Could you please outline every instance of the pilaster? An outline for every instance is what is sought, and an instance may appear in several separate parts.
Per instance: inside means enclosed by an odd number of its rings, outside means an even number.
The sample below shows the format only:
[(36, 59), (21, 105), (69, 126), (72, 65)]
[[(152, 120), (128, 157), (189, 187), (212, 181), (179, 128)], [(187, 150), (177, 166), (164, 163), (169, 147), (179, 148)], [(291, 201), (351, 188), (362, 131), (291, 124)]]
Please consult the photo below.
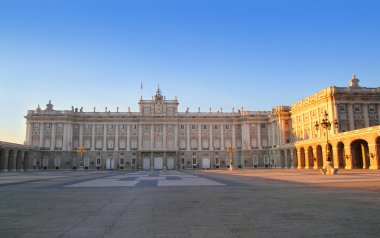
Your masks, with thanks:
[(40, 123), (40, 129), (39, 142), (39, 146), (40, 148), (44, 147), (44, 143), (43, 145), (44, 139), (44, 123)]
[(116, 152), (117, 151), (119, 150), (119, 124), (115, 124), (115, 144), (114, 148)]
[(103, 124), (103, 128), (104, 126), (103, 131), (103, 151), (106, 151), (107, 149), (107, 124)]
[(54, 123), (52, 123), (52, 132), (51, 139), (50, 150), (55, 150), (55, 146), (56, 142), (55, 143), (56, 135), (56, 124)]

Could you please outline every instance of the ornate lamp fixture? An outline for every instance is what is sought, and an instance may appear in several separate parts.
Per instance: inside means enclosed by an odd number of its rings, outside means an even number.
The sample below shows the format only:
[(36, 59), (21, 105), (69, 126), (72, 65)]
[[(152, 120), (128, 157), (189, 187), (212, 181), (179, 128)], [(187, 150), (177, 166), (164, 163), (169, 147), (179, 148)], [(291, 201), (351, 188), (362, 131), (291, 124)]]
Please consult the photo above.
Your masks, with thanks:
[(328, 114), (325, 110), (324, 115), (324, 116), (321, 122), (319, 124), (316, 120), (315, 129), (319, 131), (319, 127), (322, 126), (322, 128), (326, 130), (327, 139), (326, 142), (326, 161), (331, 162), (331, 152), (329, 144), (329, 130), (331, 130), (331, 127), (333, 124), (334, 128), (338, 128), (338, 121), (335, 119), (332, 123), (328, 118)]

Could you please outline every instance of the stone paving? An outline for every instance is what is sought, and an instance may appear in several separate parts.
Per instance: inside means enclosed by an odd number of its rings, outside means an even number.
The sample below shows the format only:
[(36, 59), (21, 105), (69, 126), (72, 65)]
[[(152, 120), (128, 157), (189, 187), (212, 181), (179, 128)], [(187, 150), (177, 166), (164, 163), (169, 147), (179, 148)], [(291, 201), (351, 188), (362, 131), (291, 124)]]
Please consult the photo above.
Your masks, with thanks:
[(380, 203), (380, 171), (355, 171), (345, 172), (333, 177), (324, 177), (314, 170), (296, 170), (266, 169), (244, 170), (230, 172), (225, 170), (186, 171), (148, 171), (126, 172), (86, 171), (59, 171), (12, 173), (0, 173), (0, 237), (145, 237), (272, 237), (379, 237)]
[(221, 186), (226, 185), (209, 179), (208, 179), (178, 171), (171, 171), (164, 171), (152, 172), (142, 171), (119, 175), (112, 176), (78, 183), (66, 186), (67, 187), (130, 187), (134, 186), (143, 187), (149, 186), (152, 187), (159, 186), (157, 187), (172, 186)]

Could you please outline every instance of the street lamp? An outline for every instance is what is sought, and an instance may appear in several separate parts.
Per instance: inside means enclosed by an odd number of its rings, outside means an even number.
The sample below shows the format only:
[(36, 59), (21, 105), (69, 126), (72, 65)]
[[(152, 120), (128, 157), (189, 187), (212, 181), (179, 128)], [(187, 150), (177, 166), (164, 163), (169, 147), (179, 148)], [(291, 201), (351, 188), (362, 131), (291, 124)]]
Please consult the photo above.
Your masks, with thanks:
[(81, 145), (81, 146), (77, 148), (77, 153), (81, 156), (80, 167), (81, 169), (83, 166), (83, 154), (87, 152), (86, 151), (85, 147)]
[(331, 129), (332, 124), (335, 127), (333, 128), (338, 128), (338, 124), (337, 120), (334, 120), (332, 123), (328, 118), (328, 114), (325, 110), (324, 115), (324, 116), (321, 122), (319, 124), (316, 120), (315, 129), (318, 130), (321, 125), (322, 129), (324, 129), (326, 130), (326, 134), (327, 138), (326, 143), (326, 157), (327, 165), (331, 170), (331, 164), (332, 162), (331, 157), (331, 153), (329, 141), (329, 132)]
[(229, 148), (228, 146), (228, 152), (230, 156), (230, 165), (229, 170), (232, 171), (233, 169), (233, 161), (232, 156), (233, 158), (233, 154), (235, 151), (235, 147), (234, 149), (231, 145)]

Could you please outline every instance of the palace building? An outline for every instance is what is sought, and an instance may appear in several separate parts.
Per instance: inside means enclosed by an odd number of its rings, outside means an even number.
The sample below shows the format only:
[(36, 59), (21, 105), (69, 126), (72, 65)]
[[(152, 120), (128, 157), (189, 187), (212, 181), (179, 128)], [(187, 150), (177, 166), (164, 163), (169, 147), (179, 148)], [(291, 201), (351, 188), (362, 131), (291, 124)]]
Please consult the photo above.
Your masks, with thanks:
[(236, 168), (263, 168), (267, 167), (286, 168), (323, 168), (327, 160), (331, 160), (336, 168), (365, 168), (379, 169), (380, 119), (380, 88), (371, 88), (361, 87), (358, 80), (354, 74), (348, 87), (329, 87), (290, 106), (278, 106), (269, 111), (247, 111), (242, 109), (229, 111), (203, 112), (178, 111), (179, 101), (175, 98), (171, 100), (166, 99), (158, 88), (151, 100), (139, 99), (139, 112), (123, 112), (99, 111), (88, 112), (73, 107), (69, 110), (56, 110), (50, 101), (44, 110), (39, 107), (35, 110), (29, 110), (26, 116), (27, 124), (26, 141), (23, 147), (12, 149), (12, 145), (0, 144), (1, 170), (31, 169), (35, 168), (50, 169), (130, 170), (173, 169), (217, 169), (227, 168), (231, 163)]

